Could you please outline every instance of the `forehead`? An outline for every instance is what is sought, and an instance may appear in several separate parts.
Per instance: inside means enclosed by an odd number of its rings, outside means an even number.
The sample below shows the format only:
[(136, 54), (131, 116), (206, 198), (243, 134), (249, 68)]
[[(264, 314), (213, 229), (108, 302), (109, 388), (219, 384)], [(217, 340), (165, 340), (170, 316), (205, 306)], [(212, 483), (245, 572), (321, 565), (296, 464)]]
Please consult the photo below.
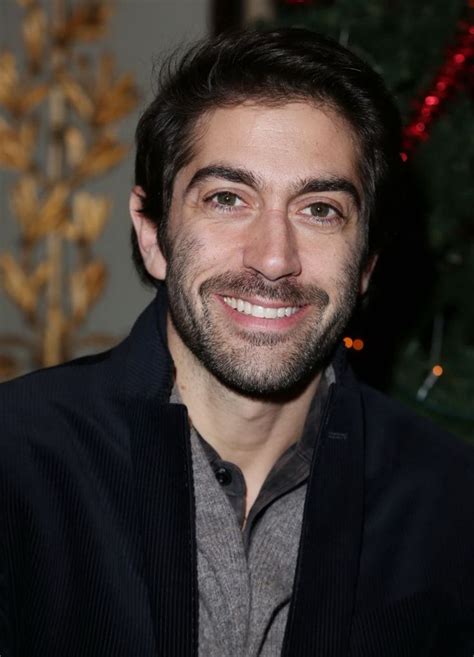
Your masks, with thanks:
[(317, 106), (309, 102), (291, 102), (275, 106), (261, 103), (246, 102), (235, 106), (215, 108), (202, 117), (196, 128), (192, 159), (178, 176), (188, 177), (200, 168), (212, 163), (223, 162), (254, 171), (262, 181), (272, 184), (289, 184), (295, 180), (321, 175), (342, 177), (352, 180), (362, 194), (358, 178), (358, 147), (355, 132), (345, 119), (327, 106)]

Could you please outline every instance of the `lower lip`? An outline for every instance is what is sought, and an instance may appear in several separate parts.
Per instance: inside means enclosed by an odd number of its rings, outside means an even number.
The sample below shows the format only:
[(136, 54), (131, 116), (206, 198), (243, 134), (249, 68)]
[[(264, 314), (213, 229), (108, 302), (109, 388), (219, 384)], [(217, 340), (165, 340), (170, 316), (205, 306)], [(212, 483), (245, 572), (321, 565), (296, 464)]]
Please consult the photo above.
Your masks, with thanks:
[(280, 318), (271, 319), (265, 318), (260, 318), (249, 315), (234, 309), (225, 302), (221, 296), (215, 294), (215, 297), (220, 303), (230, 318), (241, 326), (247, 328), (271, 330), (283, 330), (288, 329), (295, 325), (305, 316), (309, 306), (304, 306), (298, 309), (294, 314)]

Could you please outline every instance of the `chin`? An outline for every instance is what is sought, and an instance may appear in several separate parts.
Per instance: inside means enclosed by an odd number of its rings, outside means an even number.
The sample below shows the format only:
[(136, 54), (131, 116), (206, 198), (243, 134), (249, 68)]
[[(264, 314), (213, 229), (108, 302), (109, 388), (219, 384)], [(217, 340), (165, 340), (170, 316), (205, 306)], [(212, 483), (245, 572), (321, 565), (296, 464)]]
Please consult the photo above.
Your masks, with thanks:
[(236, 358), (236, 353), (225, 354), (194, 353), (203, 366), (223, 385), (239, 394), (254, 398), (290, 398), (298, 396), (328, 365), (333, 355), (337, 341), (331, 341), (331, 345), (320, 345), (318, 349), (314, 349), (303, 358), (301, 352), (292, 355), (288, 353), (283, 354), (276, 353), (260, 359), (254, 352), (251, 356)]

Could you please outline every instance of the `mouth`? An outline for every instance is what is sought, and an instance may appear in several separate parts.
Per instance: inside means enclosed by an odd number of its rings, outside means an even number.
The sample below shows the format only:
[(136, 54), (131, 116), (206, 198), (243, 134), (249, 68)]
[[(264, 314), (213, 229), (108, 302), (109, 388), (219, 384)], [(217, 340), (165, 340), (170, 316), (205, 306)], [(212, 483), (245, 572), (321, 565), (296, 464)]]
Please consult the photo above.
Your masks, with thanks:
[(241, 314), (263, 319), (280, 319), (286, 317), (290, 317), (302, 309), (300, 306), (264, 306), (250, 303), (250, 302), (243, 299), (227, 296), (222, 297), (224, 303)]

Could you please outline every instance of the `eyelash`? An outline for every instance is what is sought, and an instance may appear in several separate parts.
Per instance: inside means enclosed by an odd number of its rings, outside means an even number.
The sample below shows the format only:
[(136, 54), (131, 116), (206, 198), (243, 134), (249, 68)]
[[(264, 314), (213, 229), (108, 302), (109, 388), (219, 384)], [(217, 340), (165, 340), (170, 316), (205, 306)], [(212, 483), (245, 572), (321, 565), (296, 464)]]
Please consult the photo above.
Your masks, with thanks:
[(345, 218), (341, 211), (336, 208), (332, 204), (321, 201), (317, 201), (306, 206), (302, 209), (304, 210), (313, 206), (322, 206), (323, 208), (327, 208), (332, 211), (334, 215), (330, 217), (316, 217), (310, 214), (310, 218), (313, 218), (314, 220), (318, 219), (319, 222), (323, 224), (333, 224), (336, 220), (337, 224), (343, 222)]
[[(217, 192), (205, 198), (204, 199), (204, 203), (208, 204), (213, 208), (221, 212), (234, 212), (238, 209), (234, 206), (230, 206), (220, 203), (214, 200), (218, 195), (228, 194), (242, 201), (242, 199), (234, 192), (224, 190), (224, 191)], [(238, 206), (239, 208), (243, 206)]]
[[(217, 196), (224, 194), (228, 194), (243, 202), (240, 196), (234, 192), (223, 190), (225, 191), (216, 192), (207, 197), (204, 198), (204, 203), (209, 205), (214, 209), (220, 212), (227, 213), (232, 213), (241, 210), (243, 206), (233, 206), (220, 203), (214, 200)], [(339, 210), (331, 204), (323, 201), (316, 201), (309, 204), (303, 208), (303, 210), (315, 205), (319, 205), (329, 209), (334, 212), (335, 216), (328, 218), (322, 217), (318, 218), (314, 217), (313, 218), (318, 220), (321, 225), (333, 225), (334, 223), (341, 224), (345, 221), (345, 218), (341, 211)]]

